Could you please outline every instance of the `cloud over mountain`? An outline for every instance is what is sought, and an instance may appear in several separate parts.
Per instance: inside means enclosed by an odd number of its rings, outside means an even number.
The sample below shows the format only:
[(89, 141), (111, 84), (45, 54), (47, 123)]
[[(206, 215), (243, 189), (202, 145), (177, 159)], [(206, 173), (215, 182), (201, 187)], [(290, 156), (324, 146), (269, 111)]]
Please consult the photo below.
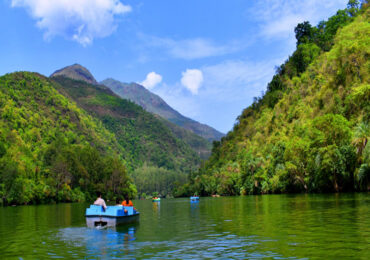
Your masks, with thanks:
[(200, 87), (203, 81), (203, 74), (201, 70), (195, 69), (188, 69), (184, 72), (182, 72), (182, 76), (181, 81), (182, 85), (186, 87), (192, 94), (197, 94)]
[(143, 82), (139, 83), (145, 87), (145, 88), (150, 89), (154, 88), (154, 87), (162, 81), (162, 77), (161, 75), (154, 72), (151, 72), (147, 74), (146, 78)]

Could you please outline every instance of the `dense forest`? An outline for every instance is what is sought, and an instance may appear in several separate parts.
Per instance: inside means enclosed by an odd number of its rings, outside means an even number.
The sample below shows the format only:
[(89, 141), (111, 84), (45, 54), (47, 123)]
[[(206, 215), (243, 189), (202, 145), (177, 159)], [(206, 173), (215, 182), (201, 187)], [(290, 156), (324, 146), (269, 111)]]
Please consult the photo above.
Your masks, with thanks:
[(188, 172), (197, 168), (200, 162), (199, 156), (184, 142), (176, 137), (166, 125), (152, 114), (146, 111), (139, 106), (132, 102), (121, 98), (113, 93), (110, 89), (102, 85), (95, 85), (61, 76), (57, 76), (52, 78), (54, 82), (59, 83), (54, 86), (63, 94), (73, 100), (82, 108), (95, 118), (99, 119), (106, 128), (115, 135), (117, 141), (123, 149), (121, 153), (127, 162), (130, 171), (143, 165), (144, 162), (157, 167), (162, 167), (179, 172)]
[(17, 72), (0, 77), (0, 174), (0, 204), (9, 204), (46, 203), (64, 201), (83, 201), (95, 197), (95, 192), (103, 190), (108, 199), (125, 194), (136, 195), (136, 188), (131, 182), (126, 171), (126, 163), (120, 154), (122, 149), (112, 133), (111, 133), (98, 121), (79, 108), (72, 102), (60, 94), (54, 87), (54, 83), (42, 76), (34, 73), (24, 72)]
[[(197, 169), (200, 163), (200, 152), (205, 143), (197, 145), (198, 141), (208, 142), (200, 137), (189, 136), (186, 131), (144, 110), (139, 106), (114, 94), (109, 88), (97, 84), (94, 78), (88, 70), (76, 64), (58, 71), (58, 76), (54, 73), (50, 79), (35, 73), (21, 72), (8, 74), (0, 78), (0, 204), (20, 204), (91, 200), (97, 191), (103, 192), (105, 198), (110, 199), (128, 194), (132, 197), (138, 195), (132, 180), (140, 184), (140, 193), (159, 192), (163, 195), (172, 194), (172, 187), (184, 184), (188, 173)], [(63, 76), (65, 69), (71, 75), (76, 79)], [(142, 177), (136, 178), (136, 173)]]
[(196, 193), (203, 195), (219, 194), (228, 195), (299, 192), (321, 192), (360, 191), (369, 190), (370, 178), (370, 148), (368, 141), (370, 134), (370, 86), (369, 82), (370, 68), (369, 56), (370, 52), (370, 43), (369, 4), (351, 0), (345, 10), (340, 10), (333, 16), (314, 27), (308, 22), (298, 24), (295, 29), (297, 48), (284, 64), (278, 67), (263, 96), (254, 100), (253, 104), (246, 108), (238, 118), (234, 128), (219, 142), (214, 142), (211, 156), (197, 172), (192, 173), (190, 182), (177, 191), (178, 196)]
[(132, 178), (140, 188), (139, 193), (159, 192), (163, 195), (171, 194), (174, 184), (178, 186), (186, 182), (187, 173), (197, 168), (200, 162), (200, 157), (188, 144), (175, 136), (173, 132), (163, 120), (145, 111), (139, 106), (117, 96), (110, 90), (104, 86), (59, 76), (49, 78), (33, 73), (19, 72), (6, 75), (0, 78), (0, 109), (1, 113), (0, 132), (0, 204), (20, 204), (91, 200), (97, 191), (101, 191), (108, 200), (128, 194), (132, 197), (137, 195), (136, 187), (132, 182)]
[[(223, 135), (210, 127), (186, 118), (172, 108), (161, 98), (157, 95), (151, 92), (139, 84), (133, 83), (129, 84), (123, 83), (113, 79), (106, 79), (100, 83), (106, 86), (123, 99), (129, 100), (140, 106), (145, 110), (155, 115), (158, 120), (159, 120), (169, 128), (175, 136), (190, 146), (202, 159), (206, 159), (210, 156), (212, 145), (211, 141), (216, 140), (220, 140)], [(184, 124), (176, 124), (173, 117), (183, 118), (194, 124), (194, 127), (201, 131), (198, 133), (185, 126)]]
[[(107, 87), (99, 85), (89, 71), (78, 64), (72, 65), (79, 70), (68, 70), (73, 77), (69, 78), (60, 70), (50, 78), (35, 73), (18, 72), (0, 76), (0, 204), (20, 204), (83, 201), (93, 199), (97, 191), (103, 192), (105, 199), (113, 199), (128, 194), (132, 197), (156, 193), (163, 195), (187, 196), (196, 193), (200, 195), (236, 195), (299, 192), (323, 192), (364, 191), (370, 189), (370, 146), (368, 142), (370, 134), (370, 64), (369, 60), (370, 44), (369, 4), (351, 0), (345, 10), (340, 10), (333, 16), (313, 27), (308, 21), (298, 24), (295, 29), (297, 43), (296, 50), (276, 71), (264, 94), (243, 111), (231, 131), (219, 141), (214, 141), (210, 158), (202, 163), (200, 156), (207, 156), (207, 141), (145, 110), (138, 105), (115, 94)], [(80, 79), (83, 74), (88, 81)]]
[(139, 197), (142, 193), (151, 194), (154, 192), (158, 192), (163, 196), (172, 194), (172, 187), (176, 187), (185, 183), (188, 173), (197, 169), (200, 163), (200, 156), (196, 151), (202, 148), (207, 141), (200, 137), (195, 138), (193, 134), (169, 122), (144, 110), (138, 105), (130, 101), (121, 98), (116, 95), (109, 89), (102, 85), (93, 85), (80, 80), (75, 80), (62, 76), (53, 76), (52, 78), (55, 83), (55, 87), (65, 96), (73, 100), (93, 117), (101, 121), (103, 126), (111, 132), (117, 141), (120, 155), (125, 159), (128, 172), (135, 184), (139, 189)]

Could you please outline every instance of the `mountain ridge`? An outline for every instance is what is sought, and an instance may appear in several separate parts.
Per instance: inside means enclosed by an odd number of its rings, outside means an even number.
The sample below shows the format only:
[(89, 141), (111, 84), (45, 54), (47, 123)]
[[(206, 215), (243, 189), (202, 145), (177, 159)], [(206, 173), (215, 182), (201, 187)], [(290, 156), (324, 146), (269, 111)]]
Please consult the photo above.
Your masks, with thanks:
[(71, 99), (87, 112), (101, 121), (104, 126), (115, 135), (118, 143), (124, 148), (123, 153), (124, 157), (130, 165), (130, 170), (135, 169), (146, 163), (171, 170), (182, 172), (188, 172), (201, 162), (196, 153), (188, 144), (177, 138), (167, 126), (161, 121), (156, 118), (153, 114), (146, 111), (140, 106), (130, 101), (120, 97), (107, 87), (102, 85), (94, 85), (85, 81), (75, 80), (65, 76), (56, 76), (51, 79), (59, 84), (56, 85), (58, 91)]
[(112, 78), (108, 78), (100, 82), (100, 83), (112, 89), (115, 93), (123, 98), (128, 99), (143, 107), (146, 110), (150, 112), (158, 115), (166, 119), (175, 124), (193, 132), (198, 135), (210, 141), (220, 140), (224, 135), (224, 134), (209, 126), (205, 124), (200, 123), (194, 120), (184, 116), (170, 106), (159, 96), (146, 89), (145, 87), (139, 84), (134, 82), (130, 83), (124, 83), (119, 81)]
[[(190, 146), (198, 155), (202, 159), (206, 159), (210, 154), (211, 148), (211, 144), (209, 141), (187, 129), (177, 125), (145, 109), (146, 108), (134, 102), (140, 95), (137, 94), (128, 99), (127, 98), (123, 98), (106, 85), (100, 84), (95, 80), (94, 76), (90, 73), (88, 69), (79, 64), (72, 64), (74, 65), (67, 66), (54, 72), (50, 77), (52, 79), (56, 79), (57, 80), (62, 77), (71, 79), (75, 81), (85, 82), (85, 83), (93, 85), (97, 89), (115, 96), (121, 99), (129, 101), (140, 107), (149, 113), (156, 116), (156, 119), (169, 128), (176, 137), (182, 140)], [(134, 89), (139, 89), (139, 93), (145, 93), (145, 96), (151, 97), (151, 100), (147, 102), (141, 102), (141, 104), (152, 104), (154, 100), (166, 107), (167, 110), (171, 110), (172, 113), (178, 113), (171, 108), (158, 96), (149, 92), (142, 86), (138, 84), (134, 85), (129, 85)], [(76, 85), (76, 82), (71, 82), (69, 83)], [(129, 92), (132, 94), (135, 92), (131, 91)], [(81, 86), (85, 86), (83, 83)], [(75, 98), (72, 95), (71, 98)], [(111, 110), (110, 113), (114, 113)]]

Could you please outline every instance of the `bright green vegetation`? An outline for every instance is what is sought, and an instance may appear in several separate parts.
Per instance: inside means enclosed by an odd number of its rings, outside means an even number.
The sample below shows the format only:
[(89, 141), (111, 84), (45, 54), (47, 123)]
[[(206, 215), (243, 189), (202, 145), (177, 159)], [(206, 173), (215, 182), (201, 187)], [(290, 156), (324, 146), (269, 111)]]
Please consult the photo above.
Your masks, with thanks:
[(314, 194), (247, 196), (211, 198), (202, 198), (196, 203), (190, 203), (189, 198), (171, 199), (162, 199), (160, 203), (153, 203), (148, 200), (133, 200), (134, 205), (140, 212), (140, 221), (138, 225), (132, 224), (99, 230), (86, 227), (86, 221), (83, 213), (89, 203), (65, 203), (49, 205), (10, 207), (0, 207), (0, 251), (2, 259), (47, 259), (52, 258), (75, 259), (273, 259), (348, 260), (352, 259), (365, 260), (369, 259), (370, 230), (370, 196), (366, 193), (343, 193), (341, 194)]
[(200, 162), (199, 158), (191, 148), (181, 140), (177, 139), (169, 129), (159, 120), (152, 114), (147, 112), (134, 103), (116, 96), (112, 91), (104, 86), (97, 86), (63, 77), (55, 77), (53, 78), (58, 84), (57, 88), (63, 93), (71, 98), (81, 107), (87, 111), (93, 116), (101, 120), (102, 124), (115, 135), (119, 144), (124, 148), (121, 152), (131, 168), (136, 168), (143, 165), (144, 162), (159, 167), (163, 167), (172, 170), (181, 171), (185, 172), (194, 169)]
[(196, 134), (195, 134), (191, 131), (177, 125), (159, 116), (156, 118), (163, 122), (172, 132), (175, 136), (190, 146), (197, 154), (201, 159), (208, 159), (211, 153), (212, 146), (211, 142)]
[(176, 189), (183, 184), (188, 180), (188, 174), (171, 170), (164, 168), (160, 168), (144, 164), (142, 167), (135, 169), (132, 175), (133, 180), (137, 188), (138, 195), (142, 198), (155, 194), (157, 194), (152, 197), (167, 195), (173, 195), (174, 191), (176, 194)]
[(292, 192), (334, 192), (356, 190), (368, 190), (370, 182), (370, 148), (368, 141), (370, 134), (370, 85), (369, 81), (370, 69), (370, 29), (368, 4), (363, 4), (361, 10), (357, 1), (350, 1), (347, 9), (338, 11), (336, 15), (314, 27), (307, 22), (298, 25), (295, 30), (297, 41), (297, 49), (289, 59), (277, 69), (277, 73), (268, 85), (266, 93), (260, 98), (256, 98), (254, 103), (243, 111), (232, 131), (219, 142), (214, 142), (211, 158), (197, 172), (192, 174), (191, 182), (183, 187), (178, 194), (198, 193), (204, 195), (217, 193), (229, 195)]
[[(179, 185), (186, 182), (186, 176), (190, 171), (194, 171), (200, 165), (200, 157), (187, 143), (175, 136), (181, 136), (183, 131), (177, 127), (156, 116), (146, 111), (139, 106), (130, 101), (121, 98), (115, 95), (111, 90), (104, 86), (100, 85), (92, 85), (82, 81), (73, 80), (62, 76), (52, 77), (57, 84), (57, 89), (66, 96), (72, 99), (82, 108), (95, 118), (99, 119), (104, 127), (113, 133), (119, 145), (119, 150), (120, 154), (127, 162), (128, 169), (135, 183), (139, 188), (139, 194), (144, 193), (159, 192), (163, 195), (171, 194), (173, 185)], [(186, 140), (194, 140), (193, 134)], [(180, 134), (173, 134), (177, 129)], [(167, 126), (171, 124), (173, 131)], [(156, 177), (152, 179), (154, 174)]]
[[(208, 125), (202, 124), (198, 122), (186, 117), (182, 115), (167, 104), (162, 98), (146, 89), (146, 88), (138, 84), (134, 83), (129, 84), (120, 82), (116, 80), (110, 78), (101, 82), (101, 84), (105, 85), (113, 91), (122, 98), (130, 100), (143, 107), (147, 111), (153, 113), (162, 117), (166, 119), (172, 123), (181, 127), (211, 142), (215, 140), (220, 140), (224, 135)], [(206, 147), (208, 150), (208, 144), (207, 147), (203, 145), (204, 141), (202, 141), (202, 150)], [(195, 138), (187, 134), (191, 138)]]
[(125, 169), (124, 162), (119, 154), (122, 149), (116, 140), (113, 134), (106, 130), (101, 122), (93, 118), (61, 94), (54, 88), (55, 84), (46, 78), (34, 73), (21, 72), (9, 74), (0, 77), (0, 204), (16, 204), (43, 203), (65, 201), (82, 201), (95, 197), (95, 191), (103, 191), (108, 199), (126, 193), (135, 194), (135, 188), (130, 182)]
[[(134, 83), (128, 84), (122, 83), (113, 79), (106, 79), (100, 83), (106, 86), (123, 99), (129, 100), (137, 104), (147, 111), (156, 115), (156, 119), (160, 120), (167, 127), (171, 130), (174, 136), (189, 145), (202, 159), (206, 159), (210, 156), (212, 145), (210, 140), (219, 140), (223, 135), (210, 127), (204, 126), (203, 131), (199, 132), (193, 130), (179, 125), (172, 122), (172, 118), (184, 118), (185, 121), (190, 119), (184, 117), (179, 113), (173, 109), (162, 99), (139, 84)], [(202, 125), (197, 122), (193, 121), (195, 126)], [(204, 138), (200, 136), (207, 136)]]

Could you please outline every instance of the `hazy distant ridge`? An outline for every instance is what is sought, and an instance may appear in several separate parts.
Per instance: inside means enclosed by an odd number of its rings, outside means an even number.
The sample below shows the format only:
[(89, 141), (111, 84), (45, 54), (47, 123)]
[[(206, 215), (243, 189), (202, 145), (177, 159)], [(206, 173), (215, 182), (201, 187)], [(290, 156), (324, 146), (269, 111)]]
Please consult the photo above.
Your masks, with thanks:
[(167, 104), (162, 98), (155, 94), (151, 92), (141, 85), (136, 83), (124, 83), (110, 78), (109, 78), (100, 82), (100, 83), (108, 87), (118, 95), (123, 98), (128, 99), (143, 107), (146, 110), (152, 113), (159, 115), (164, 118), (175, 124), (193, 132), (194, 133), (210, 141), (216, 140), (220, 140), (224, 135), (224, 134), (207, 125), (198, 122), (182, 115)]

